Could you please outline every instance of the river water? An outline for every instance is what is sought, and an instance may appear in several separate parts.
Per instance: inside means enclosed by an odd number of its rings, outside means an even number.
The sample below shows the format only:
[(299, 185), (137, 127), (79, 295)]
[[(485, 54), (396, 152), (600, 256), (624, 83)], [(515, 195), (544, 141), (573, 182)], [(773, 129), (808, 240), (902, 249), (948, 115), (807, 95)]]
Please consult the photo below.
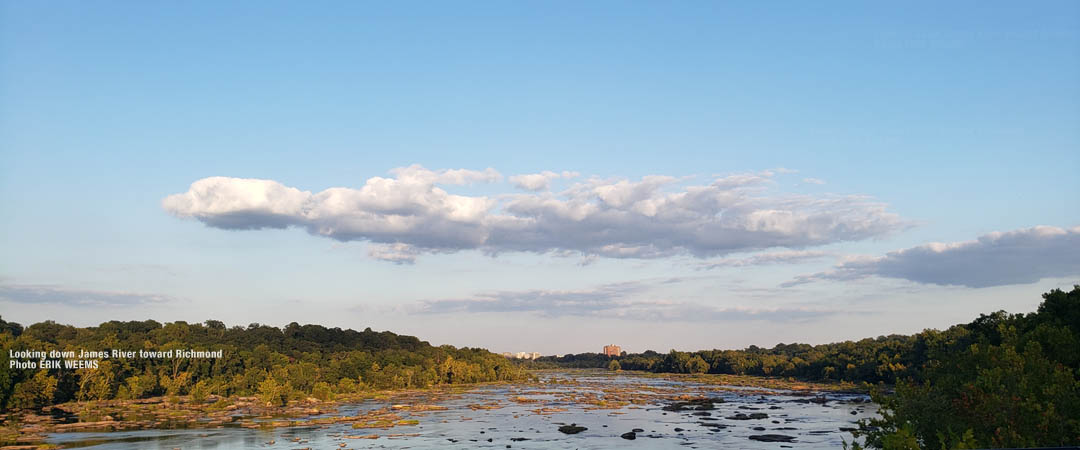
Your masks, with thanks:
[[(296, 427), (264, 428), (223, 427), (199, 429), (50, 433), (46, 442), (70, 448), (117, 449), (336, 449), (373, 448), (398, 449), (442, 448), (589, 449), (630, 448), (654, 449), (769, 448), (839, 448), (844, 440), (852, 442), (851, 428), (856, 420), (877, 415), (877, 408), (862, 394), (717, 385), (676, 378), (661, 378), (625, 373), (583, 371), (575, 372), (543, 372), (539, 382), (516, 385), (487, 385), (451, 395), (373, 400), (341, 405), (335, 415), (356, 416), (376, 411), (390, 411), (405, 423), (389, 428), (354, 428), (350, 422)], [(711, 409), (671, 411), (673, 402), (697, 397), (714, 401)], [(558, 429), (569, 424), (587, 428), (576, 434), (565, 434)], [(789, 442), (761, 442), (750, 437), (772, 436)], [(620, 436), (637, 429), (632, 441)]]

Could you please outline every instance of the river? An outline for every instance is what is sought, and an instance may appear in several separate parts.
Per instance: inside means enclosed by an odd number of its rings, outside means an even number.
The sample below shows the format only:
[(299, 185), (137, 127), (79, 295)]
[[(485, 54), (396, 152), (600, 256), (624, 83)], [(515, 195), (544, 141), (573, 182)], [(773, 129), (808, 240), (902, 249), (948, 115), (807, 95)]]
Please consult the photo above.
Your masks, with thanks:
[[(535, 383), (481, 385), (463, 392), (387, 398), (340, 405), (332, 415), (314, 416), (314, 420), (340, 418), (335, 416), (392, 418), (396, 426), (376, 427), (362, 420), (293, 427), (259, 428), (229, 427), (97, 432), (50, 433), (45, 442), (69, 448), (115, 449), (331, 449), (374, 448), (397, 449), (440, 448), (598, 449), (621, 448), (675, 449), (744, 448), (837, 448), (853, 439), (849, 431), (856, 420), (877, 415), (877, 408), (864, 394), (807, 388), (786, 389), (706, 383), (690, 378), (650, 376), (626, 372), (584, 371), (543, 371)], [(567, 425), (586, 428), (575, 434), (565, 434)]]

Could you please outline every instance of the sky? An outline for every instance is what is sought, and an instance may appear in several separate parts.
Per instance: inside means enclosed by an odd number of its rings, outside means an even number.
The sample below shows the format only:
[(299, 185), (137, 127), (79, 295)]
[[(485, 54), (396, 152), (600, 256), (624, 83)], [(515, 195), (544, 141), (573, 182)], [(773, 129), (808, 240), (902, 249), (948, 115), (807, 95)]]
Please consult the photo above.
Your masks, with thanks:
[(26, 325), (46, 320), (88, 327), (110, 320), (223, 321), (228, 325), (308, 323), (410, 334), (433, 343), (556, 354), (598, 351), (615, 343), (627, 351), (721, 349), (803, 342), (814, 344), (947, 327), (993, 311), (1032, 312), (1046, 291), (1080, 284), (1080, 6), (1075, 2), (830, 2), (826, 4), (739, 2), (10, 2), (0, 2), (0, 317)]

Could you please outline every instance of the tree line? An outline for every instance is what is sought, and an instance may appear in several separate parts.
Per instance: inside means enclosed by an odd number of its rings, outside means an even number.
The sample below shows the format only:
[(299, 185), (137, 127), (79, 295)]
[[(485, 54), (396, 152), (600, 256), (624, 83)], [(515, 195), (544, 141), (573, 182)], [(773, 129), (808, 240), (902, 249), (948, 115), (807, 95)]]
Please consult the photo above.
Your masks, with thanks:
[[(224, 397), (256, 395), (267, 402), (282, 405), (291, 400), (313, 397), (327, 401), (337, 395), (380, 389), (424, 388), (446, 384), (520, 380), (529, 377), (526, 371), (503, 357), (478, 348), (435, 347), (414, 337), (366, 329), (362, 331), (292, 323), (283, 328), (257, 324), (227, 328), (221, 321), (210, 320), (198, 325), (180, 321), (164, 324), (154, 321), (112, 321), (83, 328), (48, 321), (26, 326), (0, 319), (0, 409), (35, 408), (71, 401), (106, 400), (188, 395), (197, 400), (213, 395)], [(127, 350), (224, 350), (221, 359), (173, 359), (121, 358), (100, 360), (96, 369), (9, 369), (9, 350), (78, 351), (83, 349), (96, 351)]]
[[(950, 328), (821, 345), (779, 344), (771, 348), (660, 353), (651, 351), (614, 357), (593, 353), (541, 358), (537, 361), (516, 363), (482, 349), (433, 346), (416, 338), (384, 332), (346, 330), (294, 323), (282, 328), (256, 324), (229, 328), (215, 320), (201, 324), (115, 321), (83, 329), (48, 321), (25, 327), (0, 320), (0, 408), (35, 408), (73, 400), (135, 399), (156, 396), (188, 396), (196, 400), (210, 396), (256, 396), (275, 405), (310, 396), (322, 399), (374, 389), (421, 388), (444, 384), (528, 379), (527, 368), (583, 367), (650, 371), (660, 373), (707, 373), (789, 377), (812, 381), (864, 382), (876, 386), (871, 395), (880, 406), (881, 417), (861, 422), (859, 432), (868, 447), (886, 449), (994, 448), (1080, 445), (1080, 285), (1070, 291), (1050, 290), (1035, 312), (1020, 315), (998, 311)], [(94, 369), (17, 370), (8, 368), (9, 350), (112, 350), (225, 350), (222, 359), (105, 359)]]
[(779, 344), (769, 349), (752, 346), (742, 350), (671, 351), (665, 354), (652, 351), (613, 357), (592, 353), (540, 358), (531, 367), (602, 368), (670, 373), (706, 373), (790, 377), (811, 381), (865, 382), (876, 386), (871, 395), (881, 408), (881, 418), (862, 422), (859, 433), (869, 447), (887, 449), (1017, 448), (1080, 445), (1080, 285), (1067, 292), (1056, 289), (1045, 294), (1036, 312), (1015, 315), (1000, 311), (981, 315), (970, 323), (956, 325), (942, 331), (929, 329), (914, 335), (893, 335), (823, 345)]

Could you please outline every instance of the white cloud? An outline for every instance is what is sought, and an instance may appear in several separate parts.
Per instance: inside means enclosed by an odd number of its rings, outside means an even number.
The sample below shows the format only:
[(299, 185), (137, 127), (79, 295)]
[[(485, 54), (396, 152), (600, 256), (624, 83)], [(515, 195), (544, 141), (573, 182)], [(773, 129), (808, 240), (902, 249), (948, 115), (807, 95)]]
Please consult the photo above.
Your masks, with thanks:
[(491, 255), (507, 252), (576, 252), (585, 257), (654, 258), (683, 254), (705, 257), (777, 247), (800, 248), (881, 236), (910, 225), (880, 203), (862, 196), (763, 195), (769, 173), (730, 175), (707, 184), (687, 185), (683, 179), (667, 176), (646, 176), (639, 180), (592, 178), (575, 183), (562, 192), (509, 193), (492, 197), (457, 195), (447, 192), (440, 185), (498, 181), (502, 177), (495, 171), (446, 170), (432, 171), (416, 165), (392, 170), (392, 178), (372, 177), (360, 188), (335, 187), (313, 194), (269, 180), (211, 177), (195, 181), (186, 192), (167, 196), (162, 203), (165, 210), (179, 217), (195, 219), (220, 229), (303, 228), (312, 234), (342, 241), (363, 241), (391, 246), (372, 246), (371, 256), (405, 264), (420, 254), (475, 249)]
[(816, 178), (803, 178), (803, 183), (810, 184), (819, 185), (823, 185), (827, 183), (823, 180)]
[(416, 258), (421, 252), (416, 248), (410, 245), (402, 243), (394, 243), (390, 244), (369, 244), (368, 251), (369, 256), (375, 259), (391, 262), (398, 264), (413, 264)]
[(541, 191), (548, 190), (551, 181), (559, 178), (570, 179), (580, 175), (576, 172), (564, 171), (560, 173), (549, 171), (544, 171), (540, 173), (517, 175), (509, 177), (509, 181), (517, 187), (523, 189), (531, 191)]
[(972, 241), (949, 243), (932, 243), (892, 252), (880, 257), (850, 257), (831, 270), (809, 275), (802, 275), (782, 285), (786, 287), (822, 280), (847, 281), (873, 276), (903, 279), (923, 284), (960, 285), (974, 288), (1033, 283), (1045, 278), (1075, 276), (1080, 275), (1080, 227), (1065, 229), (1049, 226), (1037, 226), (1032, 228), (986, 234)]

